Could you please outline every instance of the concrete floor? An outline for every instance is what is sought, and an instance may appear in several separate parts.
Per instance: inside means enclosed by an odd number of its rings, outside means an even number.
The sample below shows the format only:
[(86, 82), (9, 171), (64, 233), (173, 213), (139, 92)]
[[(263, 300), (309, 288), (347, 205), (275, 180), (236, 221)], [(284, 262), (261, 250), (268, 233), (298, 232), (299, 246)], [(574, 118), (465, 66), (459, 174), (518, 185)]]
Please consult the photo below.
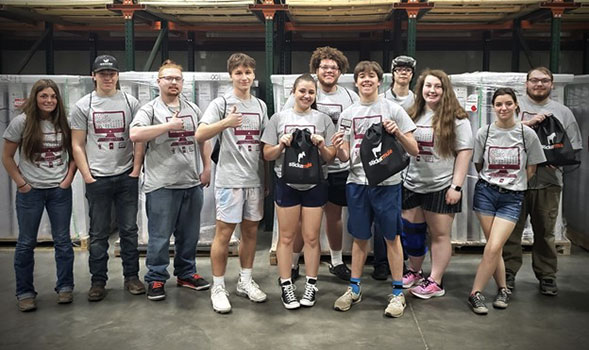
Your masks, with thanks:
[[(269, 265), (268, 250), (271, 233), (264, 233), (260, 239), (254, 273), (255, 279), (270, 296), (265, 304), (255, 304), (232, 293), (233, 313), (221, 316), (212, 311), (208, 291), (200, 292), (177, 288), (173, 279), (167, 283), (167, 300), (159, 302), (148, 301), (145, 296), (133, 296), (123, 291), (120, 260), (111, 257), (107, 299), (97, 303), (88, 302), (85, 295), (89, 287), (88, 252), (76, 250), (75, 271), (76, 285), (73, 305), (58, 305), (53, 291), (55, 276), (52, 248), (38, 248), (36, 252), (36, 281), (38, 309), (31, 313), (21, 313), (16, 309), (14, 293), (13, 248), (0, 248), (0, 270), (5, 279), (0, 288), (0, 349), (85, 349), (264, 349), (364, 349), (368, 348), (431, 349), (584, 349), (589, 339), (589, 268), (589, 253), (573, 246), (572, 255), (559, 257), (560, 270), (558, 277), (560, 292), (556, 298), (541, 295), (531, 269), (531, 256), (527, 253), (509, 308), (503, 311), (490, 309), (488, 316), (478, 316), (471, 312), (466, 302), (480, 254), (463, 254), (454, 256), (445, 278), (446, 296), (426, 301), (407, 296), (408, 304), (404, 317), (397, 319), (384, 318), (383, 313), (391, 282), (378, 282), (370, 279), (371, 267), (366, 268), (363, 283), (364, 300), (345, 313), (332, 310), (334, 300), (345, 291), (346, 284), (329, 274), (326, 263), (320, 268), (318, 302), (314, 308), (286, 311), (280, 301), (276, 267)], [(238, 258), (231, 257), (226, 279), (229, 290), (234, 291), (238, 269)], [(210, 260), (206, 257), (199, 257), (196, 262), (202, 274), (210, 280)], [(492, 301), (496, 285), (491, 281), (485, 293)], [(297, 292), (301, 294), (304, 283), (300, 278)], [(145, 261), (141, 258), (142, 276), (145, 271)]]

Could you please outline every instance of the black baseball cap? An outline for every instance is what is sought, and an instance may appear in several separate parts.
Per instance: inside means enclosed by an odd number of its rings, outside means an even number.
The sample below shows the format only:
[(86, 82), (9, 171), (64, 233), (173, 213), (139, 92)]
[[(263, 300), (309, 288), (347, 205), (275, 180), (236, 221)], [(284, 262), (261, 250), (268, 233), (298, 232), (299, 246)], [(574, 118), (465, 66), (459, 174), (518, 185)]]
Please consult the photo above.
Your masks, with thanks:
[(98, 72), (104, 70), (108, 70), (119, 71), (118, 64), (117, 60), (112, 56), (110, 55), (101, 55), (97, 57), (96, 58), (92, 67), (93, 72)]

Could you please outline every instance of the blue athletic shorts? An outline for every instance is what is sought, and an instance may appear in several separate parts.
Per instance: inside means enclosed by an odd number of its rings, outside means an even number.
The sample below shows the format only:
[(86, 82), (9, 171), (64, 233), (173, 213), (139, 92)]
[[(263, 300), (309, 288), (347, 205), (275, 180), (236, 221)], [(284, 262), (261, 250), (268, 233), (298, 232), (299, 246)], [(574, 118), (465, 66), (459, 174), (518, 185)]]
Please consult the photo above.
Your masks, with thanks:
[(401, 184), (386, 186), (371, 186), (348, 183), (346, 192), (348, 207), (348, 230), (355, 239), (367, 240), (372, 237), (372, 224), (375, 223), (375, 229), (380, 231), (386, 240), (394, 240), (396, 236), (401, 234), (402, 230), (401, 211)]

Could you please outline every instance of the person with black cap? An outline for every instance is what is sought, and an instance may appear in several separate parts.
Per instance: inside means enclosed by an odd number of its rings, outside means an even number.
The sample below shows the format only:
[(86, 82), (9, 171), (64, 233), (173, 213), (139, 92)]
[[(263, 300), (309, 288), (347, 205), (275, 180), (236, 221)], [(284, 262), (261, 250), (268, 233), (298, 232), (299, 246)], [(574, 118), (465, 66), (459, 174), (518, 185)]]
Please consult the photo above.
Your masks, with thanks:
[(143, 162), (144, 148), (143, 143), (133, 143), (129, 137), (129, 126), (140, 105), (137, 99), (119, 90), (119, 67), (116, 59), (109, 55), (101, 55), (96, 58), (93, 64), (92, 78), (95, 83), (95, 90), (78, 100), (71, 113), (72, 147), (74, 158), (86, 185), (86, 196), (89, 206), (90, 225), (89, 268), (92, 276), (91, 287), (88, 293), (88, 301), (101, 301), (106, 295), (105, 285), (107, 280), (108, 241), (111, 230), (111, 209), (114, 205), (120, 239), (121, 255), (125, 280), (124, 286), (132, 295), (145, 294), (145, 287), (138, 277), (139, 263), (137, 216), (138, 206), (138, 179)]
[[(414, 103), (415, 99), (415, 95), (410, 89), (410, 84), (412, 80), (417, 62), (413, 57), (401, 55), (394, 58), (391, 64), (391, 71), (393, 79), (389, 89), (379, 95), (398, 104), (407, 112)], [(390, 274), (390, 270), (387, 259), (386, 243), (384, 238), (380, 232), (376, 229), (374, 238), (373, 261), (373, 265), (374, 269), (371, 277), (377, 280), (386, 280)], [(405, 266), (403, 271), (406, 272)]]

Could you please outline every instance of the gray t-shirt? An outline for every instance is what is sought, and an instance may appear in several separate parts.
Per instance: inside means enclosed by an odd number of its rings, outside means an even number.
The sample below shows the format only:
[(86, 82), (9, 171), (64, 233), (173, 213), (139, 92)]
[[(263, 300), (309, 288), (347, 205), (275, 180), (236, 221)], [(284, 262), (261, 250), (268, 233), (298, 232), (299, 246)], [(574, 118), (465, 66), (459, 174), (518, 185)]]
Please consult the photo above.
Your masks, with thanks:
[(216, 167), (215, 187), (234, 188), (261, 187), (263, 178), (263, 162), (261, 156), (261, 148), (260, 137), (268, 121), (267, 108), (264, 102), (253, 96), (248, 100), (241, 100), (231, 91), (224, 96), (225, 100), (220, 96), (210, 103), (203, 116), (201, 123), (212, 124), (224, 118), (223, 111), (227, 116), (235, 105), (237, 108), (237, 112), (242, 114), (242, 125), (237, 128), (228, 128), (223, 131), (218, 163)]
[[(318, 89), (316, 101), (317, 101), (317, 109), (330, 117), (334, 125), (337, 125), (340, 116), (343, 111), (354, 103), (360, 100), (357, 93), (344, 87), (338, 85), (336, 91), (332, 93), (326, 93), (320, 88)], [(333, 162), (328, 165), (328, 173), (334, 173), (349, 170), (349, 162), (342, 162), (336, 158)], [(294, 98), (291, 93), (283, 109), (284, 110), (289, 109), (294, 107)]]
[[(63, 148), (62, 132), (56, 133), (55, 127), (50, 121), (41, 120), (41, 129), (43, 133), (43, 139), (40, 153), (35, 153), (33, 161), (27, 159), (20, 153), (20, 159), (18, 165), (21, 174), (27, 183), (34, 188), (43, 189), (58, 187), (67, 174), (69, 163), (69, 156), (67, 150)], [(15, 117), (10, 123), (3, 134), (3, 138), (9, 141), (21, 144), (24, 130), (26, 117), (24, 113)]]
[[(560, 103), (550, 99), (543, 105), (538, 104), (526, 95), (520, 99), (519, 104), (521, 113), (520, 118), (525, 121), (531, 119), (537, 114), (551, 114), (559, 120), (565, 129), (571, 143), (572, 148), (576, 150), (582, 149), (582, 142), (581, 133), (575, 118), (571, 110), (567, 107)], [(551, 185), (563, 186), (562, 172), (560, 169), (556, 170), (549, 167), (541, 166), (537, 170), (536, 174), (529, 182), (528, 187), (532, 189), (538, 189), (545, 188)]]
[(86, 154), (91, 174), (97, 177), (118, 175), (130, 169), (133, 165), (133, 143), (129, 137), (129, 127), (135, 114), (139, 109), (140, 105), (136, 98), (117, 90), (115, 95), (108, 97), (98, 96), (94, 90), (77, 101), (70, 114), (71, 118), (72, 129), (86, 131)]
[(519, 123), (508, 129), (499, 128), (494, 122), (489, 126), (481, 127), (477, 132), (473, 160), (475, 164), (484, 164), (479, 176), (487, 182), (512, 191), (524, 191), (528, 188), (526, 170), (527, 166), (541, 163), (546, 161), (542, 147), (536, 133), (529, 127), (525, 126)]
[[(288, 109), (274, 114), (270, 119), (263, 133), (261, 141), (265, 144), (272, 145), (278, 145), (281, 137), (285, 134), (293, 133), (297, 129), (309, 129), (310, 133), (320, 135), (324, 138), (326, 146), (331, 146), (331, 138), (335, 132), (335, 127), (329, 117), (325, 114), (316, 110), (312, 110), (305, 114), (299, 114), (292, 109)], [(280, 179), (282, 176), (282, 167), (284, 159), (284, 150), (275, 162), (274, 170)], [(287, 184), (291, 187), (300, 190), (308, 190), (316, 185)], [(323, 163), (322, 168), (324, 178), (327, 178), (327, 165)]]
[(392, 88), (388, 88), (383, 94), (380, 94), (380, 96), (384, 97), (402, 106), (405, 111), (408, 111), (410, 107), (414, 104), (415, 98), (413, 91), (409, 90), (408, 95), (401, 97), (402, 96), (397, 96), (392, 90)]
[[(455, 160), (455, 155), (448, 157), (441, 157), (436, 150), (435, 143), (434, 130), (432, 126), (432, 121), (434, 114), (433, 110), (423, 114), (415, 121), (416, 127), (414, 135), (419, 147), (419, 154), (415, 157), (410, 157), (410, 163), (406, 169), (404, 181), (404, 187), (414, 192), (421, 193), (427, 193), (439, 191), (451, 185), (454, 170)], [(455, 119), (455, 124), (454, 131), (456, 136), (454, 148), (455, 152), (473, 148), (473, 138), (471, 126), (469, 120), (465, 119)]]
[[(369, 185), (364, 171), (360, 155), (360, 147), (364, 134), (370, 126), (388, 119), (396, 122), (398, 127), (403, 134), (415, 130), (415, 125), (402, 107), (395, 103), (386, 99), (379, 97), (375, 102), (368, 104), (357, 102), (351, 106), (342, 113), (338, 126), (338, 130), (344, 131), (344, 141), (348, 142), (350, 146), (350, 171), (348, 176), (347, 183), (353, 183), (363, 185)], [(388, 178), (379, 184), (379, 186), (395, 185), (401, 182), (400, 172)]]
[[(147, 143), (144, 165), (145, 178), (144, 183), (144, 192), (148, 193), (161, 188), (174, 189), (184, 189), (200, 185), (199, 172), (196, 161), (199, 154), (198, 145), (194, 137), (197, 125), (203, 114), (195, 104), (181, 99), (179, 117), (184, 121), (184, 130), (167, 132), (153, 139)], [(136, 114), (131, 124), (131, 128), (136, 127), (164, 124), (171, 118), (175, 111), (171, 110), (162, 100), (160, 96), (142, 106)]]

